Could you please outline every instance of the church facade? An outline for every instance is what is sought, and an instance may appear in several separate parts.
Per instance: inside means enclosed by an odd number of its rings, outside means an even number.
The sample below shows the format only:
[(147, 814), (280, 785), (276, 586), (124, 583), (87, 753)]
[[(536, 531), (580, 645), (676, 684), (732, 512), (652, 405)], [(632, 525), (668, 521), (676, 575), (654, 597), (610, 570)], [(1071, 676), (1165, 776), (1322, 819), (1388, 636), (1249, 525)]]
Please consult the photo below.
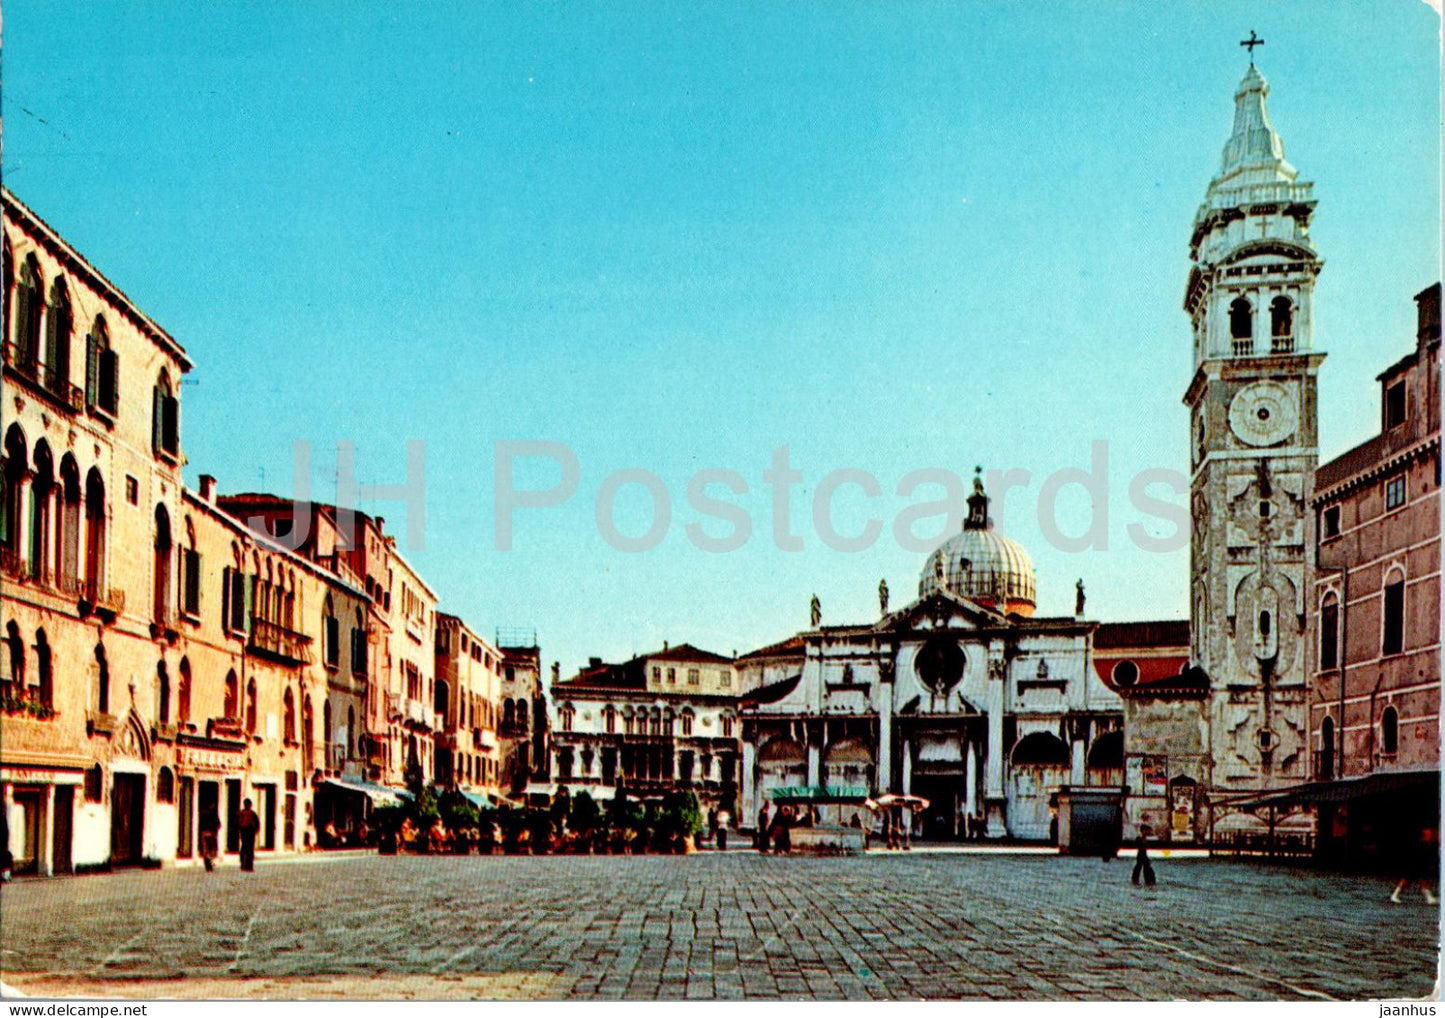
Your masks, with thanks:
[[(813, 629), (738, 660), (745, 675), (755, 662), (761, 682), (744, 695), (740, 711), (743, 722), (742, 809), (749, 820), (782, 789), (865, 790), (870, 796), (890, 792), (922, 796), (930, 803), (920, 816), (920, 835), (931, 838), (961, 837), (968, 817), (983, 820), (987, 837), (1049, 841), (1055, 834), (1053, 796), (1063, 786), (1119, 787), (1123, 780), (1122, 702), (1091, 665), (1091, 636), (1096, 624), (1082, 619), (1082, 591), (1076, 617), (1036, 617), (1034, 565), (1023, 548), (994, 529), (987, 515), (988, 500), (977, 480), (964, 528), (933, 552), (922, 572), (917, 598), (898, 610), (888, 611), (886, 586), (880, 589), (880, 618), (858, 625), (822, 626), (815, 607)], [(836, 807), (837, 815), (823, 817), (846, 822), (857, 808)]]

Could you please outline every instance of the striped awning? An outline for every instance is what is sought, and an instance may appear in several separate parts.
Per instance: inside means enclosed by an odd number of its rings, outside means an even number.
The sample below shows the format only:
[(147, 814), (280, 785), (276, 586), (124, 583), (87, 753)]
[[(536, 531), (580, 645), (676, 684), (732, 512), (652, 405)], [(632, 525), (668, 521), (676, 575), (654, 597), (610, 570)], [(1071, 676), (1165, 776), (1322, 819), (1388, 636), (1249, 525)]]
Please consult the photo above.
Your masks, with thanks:
[(862, 803), (868, 799), (870, 793), (866, 787), (858, 786), (786, 786), (771, 790), (770, 795), (774, 802), (851, 803)]

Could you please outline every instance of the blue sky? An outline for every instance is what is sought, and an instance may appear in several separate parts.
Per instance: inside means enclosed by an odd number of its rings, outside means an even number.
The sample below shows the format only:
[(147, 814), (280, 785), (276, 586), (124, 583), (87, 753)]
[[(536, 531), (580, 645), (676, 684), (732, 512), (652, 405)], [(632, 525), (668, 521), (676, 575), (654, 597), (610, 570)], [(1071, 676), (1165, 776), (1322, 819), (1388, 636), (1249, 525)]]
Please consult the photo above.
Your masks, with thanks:
[[(407, 438), (426, 442), (426, 547), (409, 553), (453, 610), (485, 634), (498, 625), (536, 627), (546, 656), (570, 671), (592, 654), (615, 658), (671, 640), (741, 652), (801, 628), (815, 592), (830, 623), (874, 618), (880, 576), (900, 603), (912, 595), (924, 556), (884, 537), (863, 553), (830, 550), (811, 527), (812, 490), (830, 470), (864, 468), (886, 491), (870, 505), (855, 488), (839, 491), (834, 518), (845, 533), (938, 493), (892, 494), (911, 469), (1027, 468), (1035, 478), (994, 515), (1036, 558), (1041, 612), (1069, 612), (1079, 576), (1098, 619), (1184, 617), (1188, 552), (1146, 553), (1129, 541), (1128, 479), (1152, 466), (1186, 471), (1189, 332), (1181, 304), (1191, 221), (1230, 129), (1233, 91), (1248, 63), (1237, 41), (1255, 28), (1287, 157), (1318, 186), (1314, 239), (1326, 263), (1316, 294), (1316, 345), (1329, 352), (1319, 395), (1325, 458), (1367, 437), (1376, 423), (1374, 374), (1410, 348), (1415, 293), (1440, 277), (1439, 17), (1418, 0), (1318, 3), (351, 4), (83, 4), (13, 0), (4, 11), (4, 181), (185, 344), (198, 366), (184, 392), (187, 479), (214, 472), (225, 491), (290, 488), (292, 443), (314, 445), (317, 496), (331, 497), (336, 442), (355, 442), (360, 481), (401, 482)], [(517, 513), (511, 552), (494, 548), (493, 443), (514, 438), (563, 442), (577, 454), (582, 482), (566, 505)], [(1074, 554), (1049, 546), (1034, 515), (1042, 478), (1063, 467), (1088, 467), (1091, 441), (1109, 443), (1109, 548)], [(658, 475), (671, 495), (672, 527), (655, 550), (623, 554), (598, 535), (593, 498), (609, 473), (637, 466)], [(741, 473), (753, 537), (739, 551), (712, 555), (687, 541), (689, 478), (710, 467)], [(775, 548), (764, 471), (782, 444), (804, 478), (791, 497), (799, 553)], [(635, 485), (617, 497), (617, 527), (635, 535), (648, 527), (648, 500)], [(1087, 498), (1075, 487), (1059, 500), (1060, 527), (1075, 534), (1087, 526)], [(518, 472), (522, 484), (551, 483), (536, 461)], [(403, 507), (376, 505), (398, 534)]]

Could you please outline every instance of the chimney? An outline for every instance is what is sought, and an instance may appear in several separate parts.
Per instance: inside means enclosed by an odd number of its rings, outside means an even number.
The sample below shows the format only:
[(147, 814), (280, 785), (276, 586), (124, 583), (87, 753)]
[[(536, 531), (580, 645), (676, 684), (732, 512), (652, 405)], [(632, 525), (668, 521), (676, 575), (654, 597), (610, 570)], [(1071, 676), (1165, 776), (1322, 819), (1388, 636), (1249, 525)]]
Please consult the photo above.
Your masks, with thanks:
[(591, 657), (589, 660), (589, 667), (593, 669), (600, 668), (602, 664), (602, 659), (599, 657)]
[(203, 502), (210, 504), (214, 504), (215, 500), (217, 480), (213, 475), (203, 474), (199, 476), (200, 486), (200, 497)]
[(1418, 345), (1423, 347), (1440, 338), (1441, 334), (1441, 284), (1438, 282), (1415, 296), (1418, 309), (1417, 338)]
[(663, 642), (663, 651), (665, 652), (669, 650), (669, 641), (665, 640)]

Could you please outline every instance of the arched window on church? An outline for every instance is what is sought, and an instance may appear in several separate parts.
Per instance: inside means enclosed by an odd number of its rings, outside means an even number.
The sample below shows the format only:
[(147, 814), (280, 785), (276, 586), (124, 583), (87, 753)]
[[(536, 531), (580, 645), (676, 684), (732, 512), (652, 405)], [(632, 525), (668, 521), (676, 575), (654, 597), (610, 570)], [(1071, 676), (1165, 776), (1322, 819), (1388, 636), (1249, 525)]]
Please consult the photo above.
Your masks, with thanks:
[(1273, 299), (1270, 306), (1271, 320), (1272, 351), (1276, 353), (1291, 352), (1293, 345), (1293, 327), (1294, 309), (1291, 301), (1288, 297), (1280, 296)]
[(1243, 297), (1238, 297), (1229, 305), (1230, 329), (1235, 355), (1250, 355), (1253, 351), (1253, 309), (1249, 301)]

